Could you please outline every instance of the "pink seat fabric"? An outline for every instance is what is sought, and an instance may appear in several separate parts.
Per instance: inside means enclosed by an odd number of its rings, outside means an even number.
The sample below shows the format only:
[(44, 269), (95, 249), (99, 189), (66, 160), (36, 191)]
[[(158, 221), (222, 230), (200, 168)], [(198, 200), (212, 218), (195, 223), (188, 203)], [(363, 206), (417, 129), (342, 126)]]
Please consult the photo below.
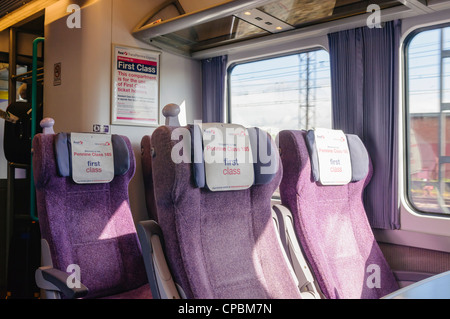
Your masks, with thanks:
[[(152, 165), (153, 183), (158, 222), (164, 235), (166, 257), (174, 279), (181, 287), (188, 298), (229, 299), (301, 298), (295, 279), (282, 252), (272, 220), (271, 205), (271, 196), (280, 183), (282, 169), (280, 165), (272, 178), (263, 180), (262, 184), (253, 186), (244, 190), (213, 192), (206, 188), (197, 187), (194, 176), (193, 164), (184, 162), (177, 164), (171, 159), (172, 149), (180, 141), (172, 139), (172, 134), (176, 127), (162, 126), (155, 130), (151, 137), (151, 145), (148, 138), (143, 138), (143, 165)], [(273, 147), (272, 152), (275, 161), (279, 162), (278, 152)], [(153, 163), (145, 163), (149, 159)], [(192, 126), (186, 128), (192, 130)]]
[(86, 298), (101, 298), (125, 293), (125, 298), (146, 298), (151, 297), (149, 284), (147, 280), (140, 246), (130, 209), (128, 193), (128, 185), (135, 172), (135, 163), (134, 154), (129, 140), (125, 136), (120, 137), (129, 157), (129, 168), (124, 174), (115, 176), (111, 183), (93, 184), (76, 184), (70, 176), (60, 176), (56, 156), (55, 145), (56, 135), (37, 134), (33, 141), (33, 162), (37, 201), (37, 209), (42, 238), (48, 242), (54, 268), (66, 272), (68, 265), (78, 265), (81, 272), (81, 282), (90, 290)]
[(369, 160), (369, 173), (364, 179), (341, 186), (321, 186), (313, 177), (310, 156), (305, 139), (307, 131), (286, 131), (279, 133), (279, 144), (284, 173), (280, 186), (280, 192), (282, 204), (288, 207), (292, 212), (295, 230), (311, 268), (322, 291), (326, 298), (379, 298), (397, 289), (398, 285), (374, 237), (366, 216), (363, 200), (363, 190), (370, 181), (372, 173), (372, 168)]

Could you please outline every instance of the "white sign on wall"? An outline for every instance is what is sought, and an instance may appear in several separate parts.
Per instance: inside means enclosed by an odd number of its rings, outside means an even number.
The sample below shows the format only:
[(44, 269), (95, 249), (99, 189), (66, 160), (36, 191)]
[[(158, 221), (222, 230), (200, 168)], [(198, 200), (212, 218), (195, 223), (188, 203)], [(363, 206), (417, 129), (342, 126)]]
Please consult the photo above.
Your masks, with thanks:
[(159, 74), (160, 70), (159, 59), (160, 52), (115, 45), (113, 46), (112, 101), (112, 124), (147, 126), (155, 126), (159, 124)]

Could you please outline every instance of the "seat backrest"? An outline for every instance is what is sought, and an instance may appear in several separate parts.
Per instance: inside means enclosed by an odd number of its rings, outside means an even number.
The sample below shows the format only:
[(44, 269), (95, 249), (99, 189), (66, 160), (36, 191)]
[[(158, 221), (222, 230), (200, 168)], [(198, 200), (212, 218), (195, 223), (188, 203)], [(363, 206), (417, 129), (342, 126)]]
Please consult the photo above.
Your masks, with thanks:
[(374, 237), (366, 215), (363, 200), (363, 190), (369, 182), (372, 174), (372, 166), (367, 151), (359, 138), (355, 135), (345, 135), (350, 155), (351, 170), (351, 181), (342, 185), (322, 185), (319, 179), (319, 170), (317, 164), (317, 149), (314, 143), (314, 132), (286, 130), (279, 133), (279, 144), (283, 169), (283, 176), (280, 186), (281, 203), (292, 211), (295, 230), (306, 257), (323, 294), (328, 298), (379, 298), (399, 288), (396, 281)]
[[(151, 143), (151, 136), (145, 135), (141, 141), (141, 159), (143, 176), (145, 197), (146, 205), (148, 214), (151, 220), (158, 221), (154, 194), (152, 168), (152, 161), (153, 153)], [(165, 125), (168, 126), (179, 127), (180, 124), (178, 116), (180, 113), (180, 108), (177, 104), (173, 103), (169, 103), (162, 108), (162, 113), (166, 119), (165, 120)]]
[[(153, 152), (152, 165), (155, 198), (158, 221), (164, 235), (166, 257), (173, 276), (188, 298), (212, 298), (216, 299), (233, 298), (300, 298), (296, 280), (280, 245), (272, 219), (271, 206), (271, 197), (280, 182), (282, 170), (276, 148), (271, 138), (264, 132), (257, 129), (249, 130), (242, 129), (237, 135), (245, 135), (251, 140), (250, 147), (246, 144), (241, 147), (232, 142), (227, 141), (221, 144), (213, 137), (214, 145), (206, 143), (200, 138), (214, 131), (214, 125), (219, 129), (230, 128), (226, 125), (217, 123), (207, 129), (202, 124), (202, 130), (197, 126), (191, 125), (179, 128), (167, 126), (158, 127), (151, 136), (151, 143)], [(219, 174), (219, 184), (224, 180), (226, 185), (219, 185), (211, 177), (204, 151), (216, 147), (220, 145), (228, 151), (230, 147), (235, 150), (232, 156), (223, 157), (215, 163), (212, 170)], [(257, 154), (260, 147), (265, 150), (269, 146), (270, 161), (265, 165), (254, 155), (255, 163), (250, 167), (232, 157), (240, 150)], [(245, 181), (235, 183), (235, 175), (245, 176)], [(265, 174), (264, 170), (272, 166), (271, 174)], [(152, 151), (144, 148), (147, 144), (143, 143), (144, 153)], [(180, 154), (183, 160), (176, 159)], [(250, 175), (251, 183), (247, 182)]]
[[(127, 137), (115, 135), (110, 136), (114, 165), (114, 176), (110, 182), (75, 183), (73, 179), (71, 151), (71, 134), (60, 133), (56, 135), (37, 134), (33, 141), (33, 164), (36, 189), (37, 209), (42, 239), (46, 240), (50, 249), (52, 263), (54, 268), (66, 272), (70, 264), (79, 266), (82, 283), (90, 289), (87, 298), (105, 297), (128, 291), (148, 283), (146, 276), (142, 255), (130, 209), (128, 194), (128, 185), (135, 172), (135, 159), (130, 142)], [(101, 167), (98, 161), (92, 161), (84, 166), (91, 171), (99, 171)], [(97, 159), (109, 155), (98, 152)], [(94, 153), (98, 151), (89, 149)]]

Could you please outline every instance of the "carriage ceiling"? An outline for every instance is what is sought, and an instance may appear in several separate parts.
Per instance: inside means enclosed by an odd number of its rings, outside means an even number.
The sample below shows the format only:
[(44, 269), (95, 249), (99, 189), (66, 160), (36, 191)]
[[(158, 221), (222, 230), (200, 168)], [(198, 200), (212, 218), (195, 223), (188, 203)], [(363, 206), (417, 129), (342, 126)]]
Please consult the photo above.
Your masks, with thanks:
[[(198, 56), (198, 52), (203, 52), (216, 48), (255, 39), (263, 37), (276, 37), (295, 32), (307, 31), (322, 25), (337, 24), (345, 19), (357, 19), (366, 21), (369, 16), (379, 9), (382, 20), (386, 20), (429, 13), (441, 10), (450, 9), (450, 0), (297, 0), (236, 0), (232, 1), (220, 0), (163, 0), (137, 24), (132, 32), (135, 37), (145, 42), (170, 51), (188, 56)], [(33, 15), (38, 16), (43, 14), (43, 7), (50, 5), (56, 0), (1, 0), (0, 5), (0, 24), (13, 14), (34, 6), (41, 9)]]

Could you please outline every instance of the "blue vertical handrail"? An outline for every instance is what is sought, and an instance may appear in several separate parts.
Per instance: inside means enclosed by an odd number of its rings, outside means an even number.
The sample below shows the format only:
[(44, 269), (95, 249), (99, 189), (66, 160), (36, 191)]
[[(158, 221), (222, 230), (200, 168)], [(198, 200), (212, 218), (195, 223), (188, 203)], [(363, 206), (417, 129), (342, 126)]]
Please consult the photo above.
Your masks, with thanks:
[[(39, 43), (44, 42), (45, 38), (40, 37), (33, 40), (33, 49), (32, 72), (32, 94), (31, 127), (31, 151), (33, 139), (36, 134), (37, 118), (37, 67), (38, 45)], [(30, 175), (30, 216), (33, 221), (38, 221), (35, 210), (36, 202), (36, 198), (34, 181), (33, 166), (33, 154), (31, 154)]]

